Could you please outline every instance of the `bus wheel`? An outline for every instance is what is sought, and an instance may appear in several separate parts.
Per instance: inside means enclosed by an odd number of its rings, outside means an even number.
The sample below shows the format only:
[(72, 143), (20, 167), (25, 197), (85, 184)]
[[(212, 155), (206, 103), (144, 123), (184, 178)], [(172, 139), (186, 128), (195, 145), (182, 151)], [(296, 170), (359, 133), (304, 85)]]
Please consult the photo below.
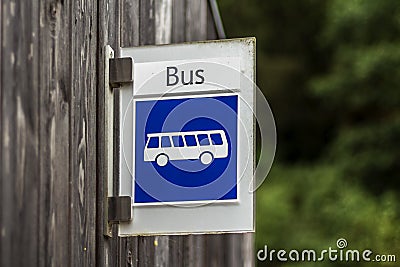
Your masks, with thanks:
[(211, 163), (213, 159), (213, 155), (209, 152), (206, 152), (202, 154), (201, 153), (200, 160), (204, 165), (207, 165)]
[(158, 165), (162, 167), (166, 165), (168, 162), (168, 156), (164, 154), (161, 154), (157, 156), (156, 161)]

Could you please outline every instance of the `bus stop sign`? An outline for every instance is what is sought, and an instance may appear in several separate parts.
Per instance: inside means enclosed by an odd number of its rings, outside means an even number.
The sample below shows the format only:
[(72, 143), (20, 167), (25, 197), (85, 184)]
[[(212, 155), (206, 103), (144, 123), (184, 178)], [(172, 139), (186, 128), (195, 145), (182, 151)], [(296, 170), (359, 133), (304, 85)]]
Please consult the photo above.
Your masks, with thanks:
[(237, 200), (237, 113), (238, 95), (233, 95), (223, 96), (204, 96), (188, 98), (178, 98), (174, 97), (161, 100), (135, 100), (135, 129), (134, 204), (169, 202), (202, 201)]
[(121, 86), (120, 97), (120, 161), (119, 194), (131, 196), (133, 219), (130, 223), (120, 223), (119, 235), (204, 233), (211, 232), (254, 232), (254, 196), (251, 185), (253, 181), (254, 159), (254, 128), (253, 117), (254, 95), (254, 58), (255, 40), (252, 38), (171, 45), (121, 48), (121, 56), (132, 58), (134, 83)]

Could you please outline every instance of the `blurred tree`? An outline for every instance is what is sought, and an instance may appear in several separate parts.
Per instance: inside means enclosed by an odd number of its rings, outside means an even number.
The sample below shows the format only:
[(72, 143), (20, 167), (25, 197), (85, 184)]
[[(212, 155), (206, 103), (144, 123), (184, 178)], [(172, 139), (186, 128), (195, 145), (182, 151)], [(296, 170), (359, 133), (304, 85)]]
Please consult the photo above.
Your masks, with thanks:
[[(326, 249), (328, 245), (334, 247), (338, 238), (346, 238), (350, 249), (371, 249), (376, 253), (397, 254), (400, 249), (400, 148), (400, 0), (299, 0), (219, 0), (221, 11), (228, 37), (257, 36), (257, 83), (269, 100), (276, 119), (278, 135), (278, 157), (267, 180), (257, 193), (257, 215), (256, 248), (262, 248), (266, 245), (273, 249)], [(350, 263), (328, 262), (307, 263), (307, 266), (350, 266)], [(370, 266), (370, 263), (357, 262), (351, 266)], [(290, 266), (304, 266), (304, 263), (291, 263)], [(282, 262), (274, 262), (273, 266), (287, 265)], [(397, 266), (394, 262), (384, 266)]]
[(326, 67), (326, 55), (324, 50), (319, 47), (318, 38), (325, 15), (326, 2), (317, 0), (290, 1), (286, 0), (282, 1), (248, 0), (244, 1), (230, 0), (219, 1), (224, 24), (229, 37), (257, 36), (257, 83), (271, 104), (276, 120), (279, 140), (278, 159), (284, 161), (308, 161), (317, 158), (324, 148), (324, 144), (330, 140), (331, 133), (330, 128), (331, 114), (326, 114), (315, 96), (307, 92), (307, 84), (310, 76), (323, 72)]
[(222, 16), (229, 36), (233, 37), (253, 35), (257, 36), (258, 79), (257, 83), (269, 100), (275, 115), (279, 140), (277, 158), (281, 162), (301, 162), (327, 160), (341, 168), (347, 176), (365, 185), (375, 193), (380, 193), (388, 189), (400, 189), (400, 179), (398, 179), (400, 151), (397, 147), (400, 127), (400, 1), (396, 0), (377, 1), (373, 0), (333, 0), (327, 1), (311, 0), (293, 1), (287, 0), (281, 1), (249, 0), (245, 1), (221, 0), (220, 4)]
[[(369, 248), (375, 254), (396, 255), (398, 262), (400, 244), (400, 233), (399, 198), (392, 192), (387, 192), (378, 197), (372, 197), (360, 187), (354, 186), (351, 182), (341, 178), (341, 171), (331, 166), (321, 165), (317, 167), (303, 166), (293, 166), (289, 168), (285, 165), (276, 164), (273, 168), (271, 175), (266, 186), (257, 191), (257, 215), (256, 248), (260, 249), (267, 245), (270, 250), (284, 249), (288, 252), (292, 249), (302, 250), (307, 249), (313, 249), (318, 253), (330, 247), (337, 250), (336, 241), (340, 238), (345, 238), (348, 243), (347, 249), (356, 249), (362, 251)], [(288, 263), (278, 261), (275, 254), (275, 260), (273, 265), (269, 261), (257, 262), (259, 266), (318, 266), (316, 267), (347, 266), (367, 267), (371, 266), (371, 262), (332, 262), (325, 255), (325, 261)], [(397, 262), (388, 262), (383, 266), (398, 266)]]
[(320, 44), (326, 49), (333, 51), (326, 74), (318, 78), (314, 78), (311, 83), (313, 91), (336, 118), (335, 123), (336, 134), (334, 142), (330, 146), (328, 160), (342, 169), (347, 177), (362, 183), (375, 193), (381, 193), (387, 190), (400, 190), (400, 166), (399, 162), (400, 156), (400, 20), (400, 1), (396, 0), (377, 1), (373, 0), (356, 0), (346, 1), (337, 0), (329, 2), (325, 25), (320, 36)]

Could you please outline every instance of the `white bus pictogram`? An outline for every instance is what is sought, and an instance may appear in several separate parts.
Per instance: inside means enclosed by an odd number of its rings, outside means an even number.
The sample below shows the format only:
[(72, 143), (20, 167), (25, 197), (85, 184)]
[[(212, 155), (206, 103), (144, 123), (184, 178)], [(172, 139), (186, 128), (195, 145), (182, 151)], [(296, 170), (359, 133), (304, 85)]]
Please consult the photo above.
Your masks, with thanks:
[(200, 159), (201, 162), (206, 165), (210, 164), (214, 158), (226, 158), (228, 155), (228, 145), (226, 135), (223, 130), (208, 130), (204, 131), (173, 132), (157, 133), (153, 133), (147, 134), (147, 139), (144, 151), (144, 161), (155, 161), (160, 166), (165, 166), (169, 161), (178, 160), (193, 160)]

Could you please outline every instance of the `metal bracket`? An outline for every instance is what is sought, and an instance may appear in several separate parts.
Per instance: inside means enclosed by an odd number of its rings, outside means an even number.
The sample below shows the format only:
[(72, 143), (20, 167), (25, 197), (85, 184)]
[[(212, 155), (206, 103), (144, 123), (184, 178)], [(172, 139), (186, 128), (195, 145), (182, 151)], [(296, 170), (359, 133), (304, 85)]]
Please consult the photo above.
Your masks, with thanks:
[(133, 82), (133, 77), (132, 73), (133, 67), (133, 62), (132, 58), (126, 57), (128, 58), (110, 58), (109, 61), (109, 82), (111, 86), (112, 87), (116, 88), (121, 86), (121, 84), (125, 83), (129, 83)]
[(118, 87), (124, 83), (133, 82), (133, 62), (132, 58), (114, 58), (114, 51), (108, 44), (104, 49), (104, 121), (105, 125), (104, 140), (104, 156), (105, 160), (104, 171), (104, 178), (103, 182), (104, 186), (104, 197), (103, 201), (104, 205), (103, 223), (104, 231), (104, 235), (110, 237), (112, 236), (112, 225), (116, 223), (128, 221), (132, 220), (131, 196), (114, 196), (113, 191), (114, 167), (114, 159), (113, 155), (114, 145), (114, 96), (113, 87)]
[(114, 57), (114, 51), (108, 44), (104, 49), (104, 99), (104, 141), (103, 148), (104, 146), (104, 156), (105, 160), (103, 176), (103, 188), (104, 192), (103, 205), (103, 227), (105, 236), (112, 237), (112, 224), (109, 223), (108, 218), (108, 197), (111, 197), (113, 194), (113, 152), (114, 140), (113, 136), (114, 104), (114, 94), (109, 82), (110, 74), (110, 67), (109, 65), (110, 59)]
[(110, 223), (114, 223), (131, 221), (132, 219), (131, 198), (130, 196), (119, 196), (117, 197), (108, 197), (108, 222)]

